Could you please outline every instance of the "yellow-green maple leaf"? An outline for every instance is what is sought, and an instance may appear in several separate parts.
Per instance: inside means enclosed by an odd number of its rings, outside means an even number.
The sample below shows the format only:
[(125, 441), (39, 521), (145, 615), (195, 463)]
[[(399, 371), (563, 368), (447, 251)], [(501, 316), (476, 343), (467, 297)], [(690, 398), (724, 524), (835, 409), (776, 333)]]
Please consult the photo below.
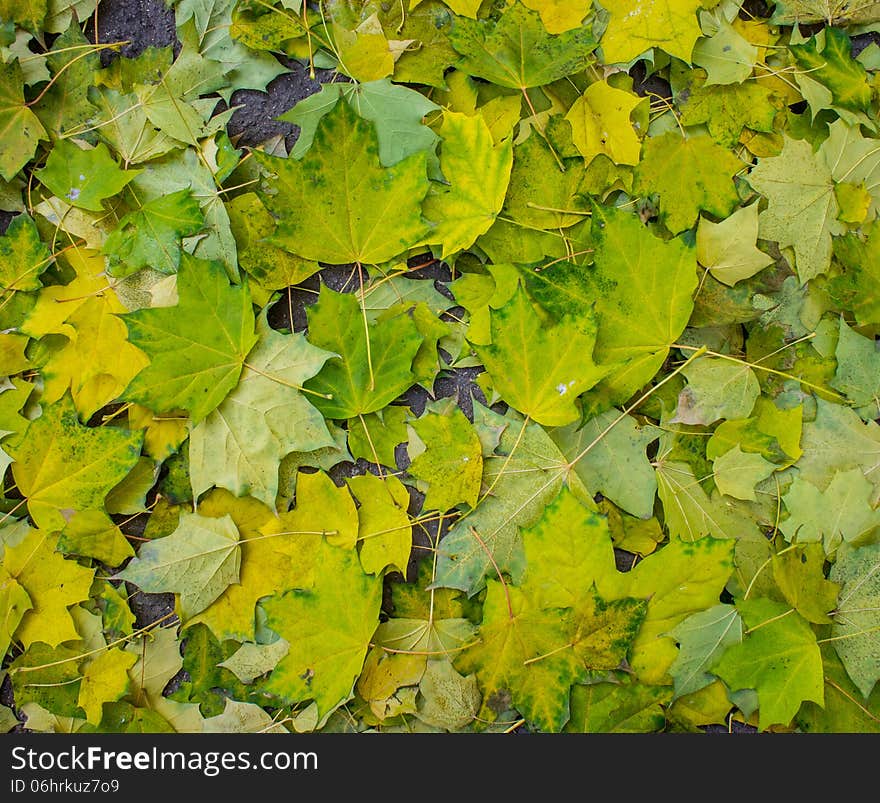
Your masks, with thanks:
[(602, 0), (602, 4), (610, 13), (610, 20), (600, 43), (606, 64), (628, 63), (652, 48), (659, 48), (670, 55), (689, 63), (695, 43), (702, 33), (697, 18), (697, 11), (701, 6), (700, 0)]
[(43, 530), (31, 530), (19, 544), (6, 547), (2, 567), (10, 578), (14, 579), (30, 598), (33, 607), (25, 613), (12, 636), (26, 648), (38, 641), (54, 647), (66, 641), (79, 639), (79, 635), (68, 610), (70, 606), (88, 599), (95, 569), (88, 569), (56, 552), (57, 535)]
[(44, 405), (40, 417), (32, 421), (24, 431), (10, 436), (4, 443), (4, 449), (14, 460), (12, 472), (19, 489), (27, 498), (28, 512), (36, 524), (42, 528), (58, 530), (63, 528), (71, 511), (102, 509), (107, 493), (125, 477), (138, 460), (143, 437), (141, 432), (134, 433), (112, 427), (91, 428), (81, 425), (69, 395), (52, 405)]
[(269, 626), (290, 644), (290, 650), (271, 673), (265, 685), (266, 690), (292, 702), (315, 700), (320, 717), (326, 716), (350, 697), (355, 681), (362, 669), (372, 635), (377, 625), (382, 595), (382, 576), (365, 574), (355, 551), (333, 546), (321, 538), (314, 561), (314, 586), (307, 588), (294, 589), (263, 602)]
[(237, 499), (224, 489), (207, 494), (200, 504), (200, 512), (207, 516), (231, 515), (240, 532), (241, 565), (238, 582), (227, 587), (220, 597), (194, 618), (189, 624), (205, 623), (219, 639), (254, 640), (255, 608), (258, 600), (295, 588), (308, 588), (314, 584), (315, 559), (323, 532), (327, 532), (327, 539), (351, 549), (357, 542), (358, 517), (354, 502), (346, 488), (337, 488), (325, 473), (299, 474), (297, 481), (297, 504), (294, 509), (276, 517), (270, 509), (253, 498)]
[(79, 688), (78, 703), (85, 713), (87, 721), (94, 725), (98, 725), (102, 719), (104, 703), (117, 701), (126, 694), (130, 684), (128, 671), (137, 660), (136, 656), (119, 648), (112, 648), (98, 655), (86, 665)]
[(596, 340), (596, 323), (591, 309), (583, 310), (578, 317), (568, 316), (551, 326), (543, 322), (521, 286), (512, 299), (500, 309), (490, 311), (492, 344), (475, 347), (499, 392), (507, 402), (544, 426), (561, 426), (572, 423), (580, 416), (575, 401), (576, 397), (596, 384), (609, 371), (594, 364), (592, 356)]
[(512, 139), (508, 138), (494, 145), (491, 130), (480, 115), (470, 116), (446, 110), (441, 128), (442, 146), (440, 165), (445, 179), (449, 184), (448, 188), (441, 187), (427, 197), (424, 206), (424, 216), (437, 223), (426, 239), (428, 243), (441, 243), (443, 258), (470, 247), (476, 239), (491, 227), (502, 208), (508, 186), (513, 162)]

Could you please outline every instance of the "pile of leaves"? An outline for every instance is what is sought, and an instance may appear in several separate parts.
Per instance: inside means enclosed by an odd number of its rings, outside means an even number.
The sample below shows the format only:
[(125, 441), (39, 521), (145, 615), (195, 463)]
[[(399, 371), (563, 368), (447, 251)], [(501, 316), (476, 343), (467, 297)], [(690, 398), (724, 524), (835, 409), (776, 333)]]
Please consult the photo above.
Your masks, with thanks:
[[(876, 2), (648, 0), (327, 0), (179, 0), (172, 4), (178, 42), (119, 58), (124, 41), (98, 44), (96, 0), (0, 0), (0, 208), (13, 215), (0, 243), (0, 466), (4, 475), (0, 537), (0, 650), (5, 699), (0, 724), (40, 731), (690, 731), (742, 722), (765, 731), (877, 731), (880, 718), (880, 390), (880, 120)], [(299, 131), (245, 148), (227, 132), (238, 90), (261, 90), (293, 66), (333, 78), (280, 117)]]

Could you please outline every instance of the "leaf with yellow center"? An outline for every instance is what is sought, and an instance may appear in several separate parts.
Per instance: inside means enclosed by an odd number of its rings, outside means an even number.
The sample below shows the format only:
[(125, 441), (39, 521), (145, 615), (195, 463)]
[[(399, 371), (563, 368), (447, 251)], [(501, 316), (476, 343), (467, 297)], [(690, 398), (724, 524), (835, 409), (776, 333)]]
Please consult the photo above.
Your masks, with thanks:
[(478, 237), (489, 229), (502, 209), (510, 178), (513, 161), (512, 140), (507, 138), (497, 145), (493, 143), (492, 133), (481, 115), (471, 116), (446, 110), (441, 128), (442, 146), (440, 166), (449, 187), (442, 187), (426, 198), (424, 209), (425, 216), (436, 223), (427, 238), (427, 242), (442, 244), (442, 259), (470, 247)]

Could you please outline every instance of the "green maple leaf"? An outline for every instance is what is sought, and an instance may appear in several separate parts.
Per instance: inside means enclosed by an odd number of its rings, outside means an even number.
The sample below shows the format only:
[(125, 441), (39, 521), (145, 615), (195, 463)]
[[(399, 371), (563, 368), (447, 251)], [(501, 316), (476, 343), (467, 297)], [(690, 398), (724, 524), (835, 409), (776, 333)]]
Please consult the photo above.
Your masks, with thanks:
[(683, 331), (693, 310), (693, 296), (698, 281), (694, 251), (677, 238), (666, 242), (652, 235), (637, 218), (623, 210), (595, 205), (592, 218), (592, 236), (594, 248), (594, 268), (590, 271), (582, 271), (583, 293), (594, 298), (599, 329), (595, 355), (600, 364), (630, 363), (610, 378), (610, 383), (629, 388), (625, 399), (654, 375), (666, 357), (670, 346)]
[(445, 111), (440, 132), (442, 147), (440, 166), (447, 186), (434, 189), (425, 199), (424, 216), (436, 223), (428, 237), (428, 242), (442, 244), (441, 259), (468, 248), (491, 227), (503, 207), (513, 164), (512, 141), (509, 137), (495, 146), (489, 128), (480, 115), (472, 116)]
[(457, 18), (451, 11), (452, 7), (437, 0), (421, 0), (409, 3), (409, 8), (403, 6), (377, 4), (372, 6), (380, 21), (387, 38), (391, 40), (412, 40), (412, 44), (394, 59), (394, 80), (406, 84), (420, 84), (446, 89), (445, 73), (448, 68), (454, 65), (459, 57), (449, 41), (449, 33)]
[(394, 315), (383, 322), (365, 326), (362, 310), (355, 295), (335, 292), (324, 286), (321, 290), (319, 300), (309, 311), (309, 342), (338, 356), (327, 361), (317, 376), (305, 383), (311, 402), (328, 418), (345, 419), (379, 410), (398, 396), (416, 381), (411, 366), (422, 339), (412, 319), (406, 313)]
[(61, 138), (71, 133), (79, 135), (90, 125), (91, 109), (88, 99), (88, 91), (94, 80), (95, 72), (100, 66), (100, 56), (93, 48), (93, 44), (87, 40), (77, 22), (71, 21), (67, 30), (55, 39), (46, 58), (46, 64), (53, 75), (52, 84), (46, 88), (46, 92), (33, 106), (44, 127), (55, 137)]
[(731, 153), (708, 137), (695, 136), (684, 139), (677, 130), (647, 139), (643, 144), (642, 159), (635, 171), (633, 188), (636, 193), (645, 194), (656, 193), (659, 197), (660, 219), (674, 235), (691, 227), (697, 220), (700, 210), (723, 219), (740, 203), (732, 177), (744, 168), (742, 162)]
[(348, 422), (348, 444), (349, 450), (355, 459), (362, 458), (380, 465), (392, 467), (396, 466), (395, 453), (397, 446), (408, 441), (408, 434), (406, 422), (407, 408), (402, 406), (390, 406), (375, 413), (371, 413)]
[(217, 666), (226, 668), (244, 683), (250, 684), (258, 677), (272, 670), (277, 664), (288, 652), (289, 646), (282, 638), (272, 643), (264, 644), (244, 643), (230, 656), (223, 661), (218, 663)]
[(216, 104), (211, 98), (201, 98), (225, 85), (224, 64), (204, 57), (199, 51), (199, 42), (194, 19), (177, 27), (177, 34), (182, 46), (177, 56), (168, 68), (157, 75), (144, 75), (144, 81), (134, 85), (133, 90), (150, 123), (161, 132), (181, 142), (197, 148), (199, 138), (205, 134), (205, 123), (211, 115)]
[(110, 257), (110, 272), (116, 276), (125, 277), (145, 267), (167, 273), (174, 273), (179, 266), (181, 253), (181, 237), (194, 235), (201, 229), (204, 219), (197, 201), (188, 190), (181, 190), (144, 203), (142, 207), (125, 215), (104, 243), (103, 251)]
[(31, 422), (26, 429), (4, 440), (4, 449), (13, 459), (12, 472), (18, 487), (28, 501), (28, 512), (39, 527), (58, 530), (64, 526), (65, 518), (63, 511), (82, 511), (102, 508), (106, 494), (125, 477), (138, 460), (144, 435), (111, 427), (89, 428), (80, 424), (70, 396), (65, 395), (59, 402), (44, 405), (40, 417)]
[(52, 260), (52, 254), (41, 240), (35, 222), (26, 214), (20, 214), (13, 218), (4, 235), (0, 237), (0, 284), (7, 291), (27, 291), (36, 290), (43, 286), (39, 277), (49, 266)]
[(89, 103), (97, 110), (95, 117), (98, 132), (101, 139), (105, 142), (128, 164), (136, 165), (164, 155), (180, 146), (177, 141), (153, 127), (147, 117), (146, 112), (133, 92), (122, 92), (106, 87), (89, 87), (88, 94)]
[(831, 91), (833, 105), (853, 111), (867, 111), (872, 98), (872, 92), (867, 80), (867, 74), (863, 65), (852, 58), (850, 39), (846, 32), (838, 28), (827, 26), (823, 29), (824, 45), (820, 52), (818, 39), (815, 35), (801, 45), (790, 45), (790, 51), (799, 67), (809, 72), (810, 78), (821, 83)]
[[(454, 524), (439, 545), (435, 582), (437, 586), (462, 589), (472, 595), (483, 587), (485, 576), (497, 576), (495, 566), (501, 571), (510, 573), (515, 581), (522, 577), (524, 558), (519, 528), (531, 525), (540, 517), (545, 507), (556, 495), (564, 483), (583, 500), (591, 499), (579, 478), (573, 474), (560, 450), (539, 425), (513, 417), (503, 418), (475, 404), (475, 424), (483, 442), (484, 486), (492, 488), (492, 493), (478, 501), (477, 508)], [(500, 427), (500, 440), (485, 440), (496, 427)]]
[(300, 390), (305, 381), (315, 376), (331, 355), (307, 342), (302, 333), (286, 335), (271, 330), (262, 315), (257, 322), (257, 342), (249, 354), (247, 364), (234, 388), (215, 410), (191, 430), (189, 444), (190, 477), (195, 498), (213, 485), (226, 488), (238, 496), (251, 495), (274, 509), (278, 486), (278, 470), (281, 459), (292, 451), (306, 452), (332, 445), (333, 441), (322, 417)]
[[(3, 633), (23, 644), (26, 649), (36, 642), (43, 642), (51, 647), (80, 638), (69, 611), (70, 607), (88, 599), (95, 569), (88, 569), (71, 560), (66, 559), (56, 551), (57, 535), (48, 530), (28, 530), (20, 543), (6, 545), (1, 566), (5, 576), (4, 589), (6, 600), (18, 607), (4, 610)], [(16, 609), (20, 620), (14, 624), (11, 618)]]
[(379, 160), (383, 166), (389, 167), (420, 151), (431, 152), (435, 147), (439, 137), (433, 130), (423, 124), (424, 117), (440, 107), (415, 90), (396, 84), (387, 78), (363, 83), (338, 83), (324, 84), (320, 91), (297, 103), (295, 107), (277, 118), (300, 127), (300, 133), (290, 153), (291, 158), (299, 159), (312, 147), (320, 120), (333, 110), (341, 97), (361, 118), (373, 124), (378, 142)]
[(874, 488), (860, 468), (856, 467), (845, 471), (837, 471), (831, 481), (823, 491), (800, 476), (795, 478), (783, 499), (790, 516), (780, 523), (780, 528), (787, 540), (800, 542), (823, 541), (829, 553), (842, 541), (856, 544), (871, 534), (880, 524), (880, 511), (873, 509)]
[(590, 28), (585, 26), (552, 36), (543, 25), (539, 16), (519, 2), (510, 5), (497, 20), (472, 20), (465, 18), (457, 18), (450, 37), (453, 46), (462, 56), (457, 68), (498, 85), (518, 89), (546, 85), (568, 74), (579, 71), (587, 66), (590, 55), (597, 45)]
[(569, 717), (569, 688), (584, 672), (572, 650), (560, 649), (571, 642), (571, 620), (562, 609), (538, 607), (528, 590), (503, 585), (496, 580), (489, 580), (480, 630), (480, 643), (460, 653), (453, 662), (460, 672), (476, 675), (484, 699), (478, 716), (491, 721), (512, 705), (535, 727), (550, 732), (560, 731)]
[(663, 507), (665, 523), (671, 535), (691, 540), (708, 534), (718, 538), (742, 538), (746, 540), (760, 540), (761, 532), (753, 517), (715, 492), (710, 497), (700, 484), (691, 465), (671, 459), (661, 451), (662, 456), (656, 469), (658, 495)]
[(680, 93), (678, 99), (681, 104), (681, 123), (687, 127), (705, 123), (710, 134), (721, 146), (731, 147), (737, 143), (744, 128), (761, 132), (771, 132), (777, 111), (777, 97), (771, 90), (750, 80), (740, 84), (687, 87), (687, 95)]
[(749, 78), (755, 65), (759, 60), (758, 47), (749, 41), (730, 24), (719, 11), (714, 14), (704, 13), (703, 20), (703, 29), (707, 36), (697, 41), (692, 54), (693, 63), (705, 69), (707, 73), (706, 85), (715, 85), (740, 84)]
[(283, 65), (269, 53), (255, 52), (231, 36), (231, 26), (236, 0), (182, 0), (175, 5), (175, 21), (178, 28), (193, 18), (198, 41), (198, 48), (201, 55), (212, 62), (223, 64), (224, 85), (218, 90), (227, 103), (232, 92), (237, 89), (254, 89), (263, 90), (272, 79), (285, 71)]
[(770, 476), (778, 468), (759, 454), (746, 452), (737, 445), (716, 458), (713, 464), (713, 475), (717, 488), (721, 494), (744, 500), (757, 501), (755, 486)]
[(742, 643), (730, 646), (711, 668), (732, 690), (755, 689), (758, 695), (759, 711), (759, 727), (763, 730), (774, 724), (788, 725), (804, 701), (810, 700), (822, 705), (824, 700), (824, 688), (822, 662), (815, 635), (808, 623), (787, 605), (765, 599), (738, 600), (736, 606), (747, 628)]
[(873, 481), (873, 473), (880, 464), (880, 429), (873, 420), (865, 423), (851, 408), (825, 401), (820, 396), (816, 401), (816, 414), (814, 420), (804, 423), (801, 444), (803, 453), (797, 463), (800, 478), (819, 488), (827, 488), (837, 473), (859, 467), (864, 475)]
[(832, 643), (848, 674), (866, 700), (880, 677), (878, 657), (878, 638), (880, 587), (880, 547), (874, 544), (858, 548), (842, 547), (829, 575), (832, 582), (842, 584), (832, 631)]
[(241, 557), (238, 530), (230, 517), (210, 518), (196, 513), (182, 515), (178, 526), (172, 534), (143, 545), (134, 559), (115, 577), (133, 583), (147, 593), (174, 592), (179, 595), (180, 614), (187, 621), (207, 607), (222, 594), (230, 584), (238, 582)]
[(742, 637), (742, 620), (735, 606), (727, 604), (719, 604), (688, 616), (668, 633), (679, 643), (679, 653), (668, 671), (674, 680), (676, 699), (692, 693), (713, 683), (715, 677), (708, 670), (730, 645), (741, 643)]
[(410, 423), (425, 447), (425, 451), (415, 456), (406, 471), (427, 485), (424, 510), (435, 509), (444, 512), (462, 503), (474, 508), (479, 494), (483, 470), (482, 448), (478, 436), (460, 409), (456, 407), (444, 414), (430, 413)]
[(604, 0), (602, 5), (610, 14), (608, 25), (601, 39), (601, 47), (604, 61), (608, 63), (628, 63), (652, 48), (658, 48), (689, 64), (696, 40), (702, 35), (697, 19), (697, 11), (700, 7), (698, 0), (662, 0), (644, 4), (636, 0)]
[(719, 539), (706, 536), (693, 541), (672, 538), (668, 544), (640, 562), (631, 571), (603, 577), (598, 584), (598, 591), (607, 599), (631, 597), (648, 600), (647, 613), (631, 648), (630, 665), (639, 679), (647, 683), (667, 683), (668, 673), (678, 654), (673, 640), (668, 634), (689, 615), (705, 610), (716, 603), (734, 568), (733, 557), (735, 542), (731, 539)]
[(261, 305), (267, 303), (273, 292), (300, 283), (319, 270), (317, 262), (302, 259), (272, 244), (269, 240), (276, 229), (276, 222), (255, 193), (244, 193), (229, 201), (226, 205), (231, 231), (237, 245), (239, 266), (247, 272), (251, 279), (250, 290), (256, 302)]
[[(216, 408), (237, 384), (248, 353), (257, 340), (250, 296), (245, 286), (231, 286), (221, 265), (183, 255), (177, 285), (179, 301), (176, 307), (137, 310), (124, 316), (131, 342), (146, 353), (151, 361), (132, 381), (124, 393), (125, 397), (160, 413), (182, 408), (189, 413), (193, 423), (197, 424)], [(214, 321), (216, 326), (206, 326), (205, 321)]]
[[(527, 139), (514, 148), (514, 159), (509, 186), (504, 205), (504, 217), (509, 217), (526, 228), (526, 235), (534, 237), (533, 228), (553, 230), (568, 227), (584, 219), (589, 207), (587, 201), (579, 195), (580, 173), (577, 168), (581, 162), (580, 158), (564, 159), (561, 167), (554, 156), (553, 150), (544, 138), (533, 132)], [(516, 262), (540, 261), (540, 253), (535, 261), (519, 257)]]
[(141, 170), (123, 170), (118, 167), (105, 144), (100, 143), (92, 150), (82, 149), (68, 140), (60, 140), (55, 144), (44, 167), (35, 172), (35, 176), (53, 193), (69, 202), (72, 206), (97, 212), (104, 211), (102, 201), (116, 194), (138, 174)]
[(0, 147), (0, 175), (7, 182), (12, 180), (18, 173), (34, 156), (39, 140), (49, 138), (38, 117), (25, 103), (21, 68), (17, 60), (7, 64), (0, 63)]
[[(258, 162), (277, 177), (267, 184), (274, 192), (264, 196), (265, 205), (281, 220), (272, 242), (302, 257), (335, 264), (360, 263), (377, 264), (394, 258), (422, 239), (428, 229), (421, 219), (420, 204), (428, 189), (425, 151), (415, 152), (388, 169), (381, 166), (375, 128), (352, 110), (348, 103), (339, 101), (318, 123), (313, 145), (300, 160), (279, 158), (255, 152)], [(315, 215), (307, 218), (285, 214), (290, 207), (312, 209)]]
[(491, 345), (474, 346), (491, 377), (494, 385), (507, 402), (544, 426), (560, 426), (572, 423), (580, 416), (574, 399), (592, 386), (608, 371), (596, 366), (591, 360), (596, 337), (596, 319), (586, 310), (577, 317), (567, 317), (550, 326), (544, 323), (523, 289), (519, 287), (511, 300), (499, 309), (491, 311)]
[(607, 520), (595, 512), (587, 508), (564, 486), (555, 498), (547, 504), (538, 520), (521, 531), (526, 564), (525, 583), (542, 607), (572, 607), (587, 595), (590, 589), (603, 578), (616, 572), (613, 548)]
[(239, 282), (236, 241), (231, 230), (229, 215), (224, 204), (224, 198), (215, 176), (203, 156), (198, 155), (194, 148), (173, 152), (150, 163), (150, 169), (142, 172), (134, 179), (132, 186), (141, 202), (157, 199), (177, 190), (188, 189), (199, 201), (205, 220), (204, 227), (192, 252), (195, 257), (218, 261), (223, 264), (231, 281)]
[(263, 688), (291, 702), (310, 700), (316, 702), (320, 718), (328, 715), (351, 696), (354, 683), (361, 671), (371, 638), (378, 622), (382, 591), (380, 575), (370, 575), (363, 572), (356, 551), (331, 546), (322, 540), (315, 564), (315, 582), (312, 588), (291, 591), (262, 602), (269, 626), (290, 644), (290, 650), (271, 673)]
[(647, 427), (640, 427), (632, 416), (620, 416), (617, 410), (613, 409), (592, 418), (583, 424), (576, 423), (549, 431), (550, 436), (568, 458), (574, 462), (574, 469), (591, 493), (598, 492), (632, 515), (644, 519), (651, 518), (657, 487), (654, 470), (645, 453), (646, 447), (657, 438), (658, 433)]

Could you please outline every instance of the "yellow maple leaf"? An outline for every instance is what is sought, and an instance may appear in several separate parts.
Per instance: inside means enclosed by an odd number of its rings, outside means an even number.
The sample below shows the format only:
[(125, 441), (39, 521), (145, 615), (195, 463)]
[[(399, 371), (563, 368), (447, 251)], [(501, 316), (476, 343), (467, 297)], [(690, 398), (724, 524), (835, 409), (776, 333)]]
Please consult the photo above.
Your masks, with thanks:
[(104, 274), (104, 258), (96, 252), (80, 249), (70, 252), (69, 261), (76, 273), (76, 278), (66, 286), (53, 285), (43, 289), (22, 328), (23, 333), (35, 338), (58, 333), (68, 338), (68, 343), (53, 353), (43, 369), (45, 384), (43, 400), (49, 403), (58, 401), (69, 387), (77, 410), (84, 419), (120, 395), (131, 380), (148, 362), (147, 357), (127, 340), (127, 327), (117, 314), (126, 312)]
[(640, 157), (641, 143), (629, 115), (646, 99), (624, 90), (613, 87), (603, 80), (589, 86), (583, 94), (574, 103), (565, 118), (572, 125), (572, 140), (588, 165), (599, 154), (604, 154), (617, 164), (637, 165)]
[(80, 636), (68, 611), (68, 606), (87, 600), (95, 570), (86, 568), (54, 551), (59, 535), (41, 530), (31, 530), (18, 545), (6, 547), (2, 567), (25, 591), (30, 598), (33, 608), (26, 612), (12, 635), (27, 649), (36, 640), (54, 647), (65, 641), (78, 639)]
[(692, 51), (697, 39), (702, 35), (696, 13), (701, 6), (700, 0), (602, 0), (602, 4), (611, 15), (607, 28), (600, 42), (606, 64), (627, 63), (655, 47), (690, 64)]

